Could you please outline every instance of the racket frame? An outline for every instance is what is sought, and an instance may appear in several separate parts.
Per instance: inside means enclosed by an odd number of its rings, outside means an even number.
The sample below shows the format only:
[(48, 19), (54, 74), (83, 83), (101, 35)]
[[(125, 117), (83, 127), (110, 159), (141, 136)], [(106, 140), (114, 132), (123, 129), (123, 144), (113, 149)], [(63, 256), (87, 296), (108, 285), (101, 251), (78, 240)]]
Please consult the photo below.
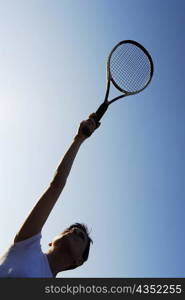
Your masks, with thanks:
[[(136, 94), (142, 91), (148, 86), (151, 81), (153, 75), (154, 69), (154, 67), (152, 59), (148, 51), (139, 43), (133, 40), (124, 40), (115, 45), (114, 47), (111, 51), (109, 55), (107, 60), (106, 73), (106, 91), (104, 100), (95, 113), (95, 114), (93, 118), (97, 124), (104, 114), (108, 108), (109, 105), (119, 99), (127, 96)], [(122, 45), (127, 43), (132, 44), (136, 46), (142, 50), (144, 52), (148, 59), (150, 64), (150, 77), (149, 79), (144, 86), (144, 87), (139, 90), (137, 90), (133, 92), (129, 92), (119, 87), (119, 86), (114, 80), (111, 74), (110, 67), (110, 63), (112, 55), (117, 48)], [(124, 94), (122, 94), (108, 101), (108, 98), (110, 89), (110, 85), (111, 81), (114, 86), (114, 87)], [(85, 129), (84, 127), (84, 133), (88, 136), (92, 135), (91, 134), (86, 127)]]
[[(153, 74), (154, 69), (153, 62), (151, 56), (147, 50), (139, 43), (133, 40), (126, 40), (119, 42), (111, 51), (108, 57), (107, 64), (107, 89), (105, 99), (104, 101), (107, 101), (109, 102), (109, 104), (125, 96), (133, 95), (138, 93), (142, 91), (148, 86), (151, 81)], [(129, 92), (119, 87), (119, 86), (114, 80), (111, 74), (110, 67), (110, 63), (112, 55), (116, 49), (120, 46), (124, 44), (129, 44), (127, 43), (135, 45), (143, 51), (147, 57), (150, 63), (150, 77), (146, 84), (145, 84), (143, 88), (133, 92)], [(114, 86), (120, 91), (123, 93), (125, 94), (123, 95), (121, 95), (109, 101), (108, 101), (108, 97), (110, 88), (110, 80)]]

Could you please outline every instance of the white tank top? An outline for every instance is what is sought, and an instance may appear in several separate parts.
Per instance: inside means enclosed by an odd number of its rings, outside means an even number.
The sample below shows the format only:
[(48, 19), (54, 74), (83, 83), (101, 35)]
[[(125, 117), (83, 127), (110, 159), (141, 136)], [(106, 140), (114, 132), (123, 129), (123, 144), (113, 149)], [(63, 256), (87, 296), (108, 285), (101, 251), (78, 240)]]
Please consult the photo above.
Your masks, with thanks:
[(49, 264), (46, 254), (42, 252), (40, 243), (41, 237), (41, 232), (29, 238), (11, 245), (4, 255), (0, 259), (0, 277), (17, 277), (21, 278), (32, 277), (49, 278), (53, 277)]

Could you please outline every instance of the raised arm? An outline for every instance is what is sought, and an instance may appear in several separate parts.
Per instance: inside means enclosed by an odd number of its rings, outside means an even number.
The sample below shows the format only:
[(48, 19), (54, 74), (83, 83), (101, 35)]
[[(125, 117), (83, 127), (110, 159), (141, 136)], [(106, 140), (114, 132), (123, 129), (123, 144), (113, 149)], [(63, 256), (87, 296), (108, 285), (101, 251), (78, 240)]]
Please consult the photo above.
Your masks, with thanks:
[(18, 232), (15, 237), (14, 243), (28, 238), (40, 232), (48, 217), (51, 212), (65, 185), (72, 166), (77, 153), (81, 145), (87, 137), (83, 133), (82, 129), (84, 126), (89, 128), (91, 135), (95, 129), (99, 127), (99, 123), (97, 126), (91, 114), (88, 120), (81, 122), (77, 135), (75, 137), (73, 142), (68, 150), (64, 156), (56, 171), (55, 175), (49, 186), (33, 208)]

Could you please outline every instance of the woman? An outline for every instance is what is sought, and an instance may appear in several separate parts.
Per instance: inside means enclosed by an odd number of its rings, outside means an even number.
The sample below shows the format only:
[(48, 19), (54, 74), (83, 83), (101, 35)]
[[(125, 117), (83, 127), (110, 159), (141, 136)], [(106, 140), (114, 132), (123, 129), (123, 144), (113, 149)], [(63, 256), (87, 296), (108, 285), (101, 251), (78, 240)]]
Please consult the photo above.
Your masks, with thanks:
[(99, 127), (100, 123), (96, 124), (93, 118), (94, 114), (91, 114), (88, 119), (82, 122), (72, 144), (66, 153), (58, 167), (55, 175), (47, 190), (44, 193), (33, 208), (18, 232), (15, 237), (14, 242), (0, 260), (0, 277), (56, 277), (57, 274), (62, 271), (73, 269), (81, 265), (88, 259), (90, 244), (92, 241), (89, 236), (87, 228), (85, 225), (77, 223), (73, 224), (61, 233), (56, 236), (49, 245), (47, 253), (42, 253), (40, 242), (42, 229), (46, 221), (61, 193), (65, 185), (76, 155), (80, 147), (87, 137), (84, 133), (84, 127), (89, 131), (90, 135)]

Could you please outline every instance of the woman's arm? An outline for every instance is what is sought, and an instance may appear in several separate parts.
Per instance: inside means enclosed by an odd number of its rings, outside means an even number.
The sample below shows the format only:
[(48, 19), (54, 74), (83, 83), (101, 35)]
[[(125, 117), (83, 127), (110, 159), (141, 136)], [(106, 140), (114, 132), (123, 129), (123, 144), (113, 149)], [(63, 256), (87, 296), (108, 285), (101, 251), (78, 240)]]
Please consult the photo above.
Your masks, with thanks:
[(87, 137), (83, 135), (82, 127), (87, 126), (92, 134), (97, 127), (98, 127), (92, 117), (87, 120), (82, 122), (81, 123), (77, 134), (75, 137), (73, 142), (63, 158), (57, 169), (56, 173), (50, 185), (35, 205), (18, 232), (15, 237), (14, 243), (28, 238), (40, 232), (41, 232), (42, 228), (46, 221), (61, 193), (65, 185), (72, 166), (77, 153), (80, 147), (83, 142)]

